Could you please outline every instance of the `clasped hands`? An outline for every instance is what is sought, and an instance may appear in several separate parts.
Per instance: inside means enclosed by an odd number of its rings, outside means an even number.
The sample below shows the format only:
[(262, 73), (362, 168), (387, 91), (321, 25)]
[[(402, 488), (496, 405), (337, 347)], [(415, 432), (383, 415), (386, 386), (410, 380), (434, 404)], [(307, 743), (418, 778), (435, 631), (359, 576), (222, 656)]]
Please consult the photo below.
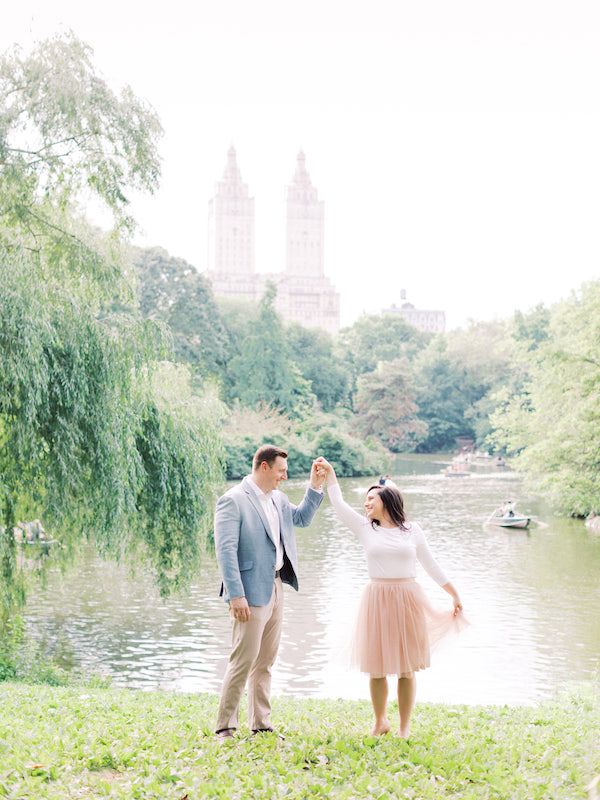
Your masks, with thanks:
[(311, 488), (316, 489), (321, 489), (327, 480), (333, 469), (331, 465), (324, 457), (320, 456), (313, 461), (311, 469), (310, 482)]

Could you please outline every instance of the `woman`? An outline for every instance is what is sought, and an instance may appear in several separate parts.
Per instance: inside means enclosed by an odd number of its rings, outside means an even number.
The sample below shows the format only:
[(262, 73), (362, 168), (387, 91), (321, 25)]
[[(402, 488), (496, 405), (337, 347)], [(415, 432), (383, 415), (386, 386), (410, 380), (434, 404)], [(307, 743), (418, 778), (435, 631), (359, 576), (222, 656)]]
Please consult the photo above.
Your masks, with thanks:
[[(372, 486), (369, 490), (364, 505), (366, 516), (359, 514), (344, 501), (333, 467), (323, 459), (317, 459), (327, 476), (328, 493), (338, 518), (357, 535), (366, 552), (370, 582), (365, 589), (359, 609), (352, 652), (352, 663), (370, 676), (370, 692), (375, 716), (374, 735), (383, 735), (391, 729), (386, 714), (388, 688), (386, 675), (398, 675), (398, 701), (401, 738), (408, 738), (416, 690), (415, 672), (430, 666), (430, 646), (448, 633), (461, 630), (467, 624), (462, 614), (462, 604), (457, 592), (431, 554), (423, 531), (418, 523), (407, 521), (401, 494), (395, 486)], [(441, 612), (432, 608), (422, 589), (415, 581), (417, 559), (433, 579), (453, 598), (453, 611)]]

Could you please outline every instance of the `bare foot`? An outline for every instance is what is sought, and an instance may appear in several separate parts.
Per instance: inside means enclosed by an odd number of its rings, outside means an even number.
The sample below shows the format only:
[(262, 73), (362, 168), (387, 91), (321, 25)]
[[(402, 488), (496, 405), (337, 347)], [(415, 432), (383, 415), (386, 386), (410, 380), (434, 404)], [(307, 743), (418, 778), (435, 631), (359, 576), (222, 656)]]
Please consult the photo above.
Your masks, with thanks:
[(390, 730), (390, 726), (388, 720), (384, 720), (380, 722), (376, 722), (372, 730), (372, 735), (379, 736), (387, 734)]
[(403, 728), (401, 727), (399, 731), (399, 737), (406, 740), (409, 739), (410, 732), (410, 728)]

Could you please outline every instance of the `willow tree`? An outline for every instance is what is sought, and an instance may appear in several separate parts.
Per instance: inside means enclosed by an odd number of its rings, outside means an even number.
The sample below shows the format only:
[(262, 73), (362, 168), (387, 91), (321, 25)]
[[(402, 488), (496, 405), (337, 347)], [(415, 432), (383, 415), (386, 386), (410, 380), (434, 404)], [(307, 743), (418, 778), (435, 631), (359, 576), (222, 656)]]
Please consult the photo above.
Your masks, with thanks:
[[(161, 129), (155, 114), (127, 88), (117, 96), (93, 67), (90, 49), (71, 34), (41, 43), (29, 56), (15, 49), (0, 59), (0, 516), (0, 563), (5, 614), (25, 593), (12, 527), (18, 519), (41, 517), (66, 551), (89, 538), (107, 555), (141, 554), (153, 565), (162, 593), (184, 582), (197, 562), (202, 534), (209, 526), (212, 493), (222, 474), (218, 426), (220, 410), (217, 399), (193, 396), (186, 372), (161, 362), (169, 353), (168, 331), (143, 319), (135, 309), (132, 273), (122, 255), (126, 238), (135, 225), (128, 209), (131, 190), (156, 188), (159, 172), (157, 141)], [(90, 226), (79, 211), (93, 195), (111, 217), (111, 231), (105, 235)]]

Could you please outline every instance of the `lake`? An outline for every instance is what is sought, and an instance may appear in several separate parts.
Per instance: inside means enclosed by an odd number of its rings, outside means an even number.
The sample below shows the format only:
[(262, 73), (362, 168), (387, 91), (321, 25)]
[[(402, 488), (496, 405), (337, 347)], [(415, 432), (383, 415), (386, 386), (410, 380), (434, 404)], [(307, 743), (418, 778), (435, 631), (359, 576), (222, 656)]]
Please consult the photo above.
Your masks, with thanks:
[[(441, 457), (408, 456), (399, 458), (391, 475), (404, 493), (409, 518), (418, 520), (425, 529), (431, 549), (459, 591), (471, 626), (457, 642), (435, 654), (431, 668), (418, 675), (418, 700), (475, 704), (524, 704), (547, 698), (572, 684), (597, 682), (600, 671), (600, 538), (589, 535), (582, 521), (557, 518), (538, 500), (525, 494), (519, 477), (514, 472), (475, 467), (468, 478), (448, 478), (441, 474)], [(32, 635), (46, 639), (64, 662), (108, 675), (115, 685), (146, 689), (162, 688), (183, 691), (218, 691), (226, 664), (230, 635), (227, 610), (218, 595), (220, 580), (215, 561), (209, 554), (204, 557), (201, 574), (184, 596), (161, 601), (149, 575), (139, 571), (133, 577), (126, 567), (103, 562), (91, 553), (65, 575), (51, 571), (46, 586), (31, 596), (25, 615)], [(360, 593), (368, 578), (360, 544), (336, 519), (326, 497), (310, 529), (296, 529), (300, 562), (300, 593), (285, 587), (286, 610), (280, 655), (273, 674), (273, 693), (306, 696), (368, 698), (367, 677), (347, 670), (347, 646)], [(537, 516), (544, 524), (523, 532), (486, 526), (485, 521), (493, 509), (509, 498), (517, 501), (518, 511)], [(370, 478), (340, 480), (346, 500), (360, 510)], [(437, 605), (449, 604), (449, 598), (421, 569), (418, 578)], [(306, 482), (290, 479), (284, 488), (293, 501), (299, 502)]]

